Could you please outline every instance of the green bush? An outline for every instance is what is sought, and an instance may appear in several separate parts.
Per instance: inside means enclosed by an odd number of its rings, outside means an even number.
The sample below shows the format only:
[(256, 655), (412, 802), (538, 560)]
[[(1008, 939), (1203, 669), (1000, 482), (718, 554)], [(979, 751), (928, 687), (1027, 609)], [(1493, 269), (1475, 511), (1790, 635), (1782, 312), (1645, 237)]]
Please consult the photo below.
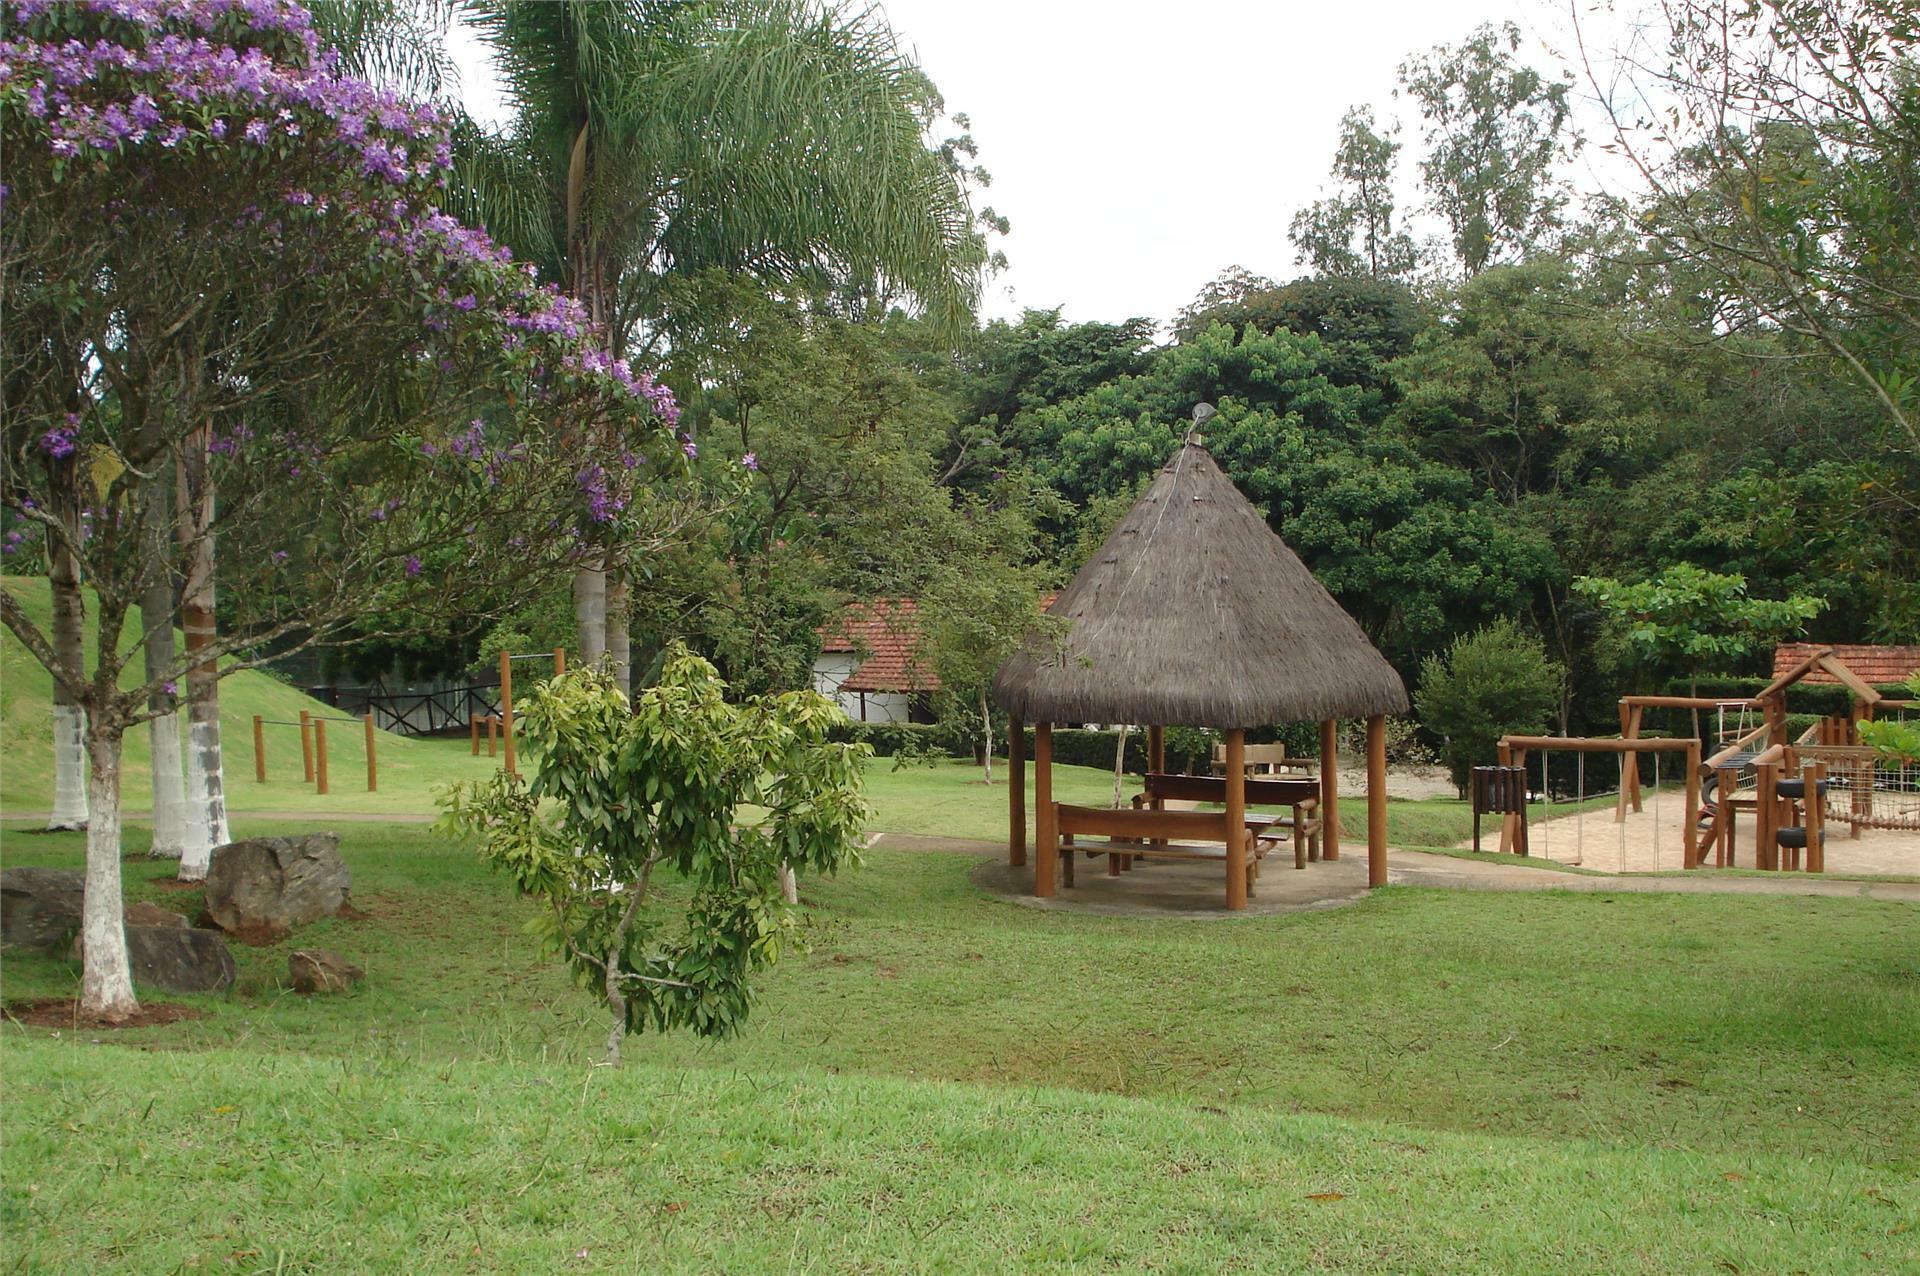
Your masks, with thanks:
[(959, 740), (960, 733), (950, 724), (860, 722), (848, 720), (834, 725), (829, 732), (829, 738), (836, 743), (865, 743), (879, 757), (910, 756), (972, 756), (972, 747)]
[(1562, 666), (1548, 659), (1541, 643), (1504, 618), (1455, 640), (1444, 656), (1429, 657), (1423, 664), (1415, 705), (1422, 723), (1441, 742), (1439, 754), (1456, 786), (1465, 791), (1472, 766), (1494, 763), (1499, 739), (1504, 735), (1543, 733), (1552, 719), (1564, 678)]
[[(1844, 685), (1801, 682), (1786, 691), (1787, 704), (1793, 713), (1816, 717), (1849, 712), (1852, 695)], [(1686, 680), (1678, 680), (1668, 686), (1665, 694), (1682, 695), (1696, 694), (1704, 698), (1724, 699), (1747, 698), (1766, 688), (1772, 679), (1754, 678), (1704, 678), (1699, 680), (1697, 692), (1691, 692)], [(1876, 690), (1886, 697), (1896, 699), (1908, 698), (1911, 693), (1904, 687), (1896, 684), (1876, 686)]]

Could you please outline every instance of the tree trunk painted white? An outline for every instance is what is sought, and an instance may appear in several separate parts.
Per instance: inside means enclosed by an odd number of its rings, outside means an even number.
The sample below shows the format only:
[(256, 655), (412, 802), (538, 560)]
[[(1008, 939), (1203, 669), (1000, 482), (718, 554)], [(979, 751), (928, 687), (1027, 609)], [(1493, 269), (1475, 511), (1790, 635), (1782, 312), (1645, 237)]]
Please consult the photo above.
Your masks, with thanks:
[(1114, 780), (1112, 804), (1113, 808), (1118, 809), (1125, 805), (1124, 785), (1125, 773), (1125, 752), (1131, 728), (1130, 725), (1121, 725), (1118, 732), (1114, 765)]
[(984, 741), (983, 752), (984, 780), (986, 785), (991, 786), (993, 782), (993, 754), (994, 734), (990, 714), (990, 709), (987, 690), (983, 686), (980, 692), (980, 708)]
[[(82, 708), (56, 679), (53, 692), (54, 801), (47, 827), (53, 830), (76, 830), (88, 827), (88, 769), (85, 716)], [(52, 598), (52, 640), (56, 659), (69, 670), (79, 672), (85, 669), (83, 644), (84, 608), (77, 556), (51, 541), (49, 580)]]
[(631, 701), (631, 637), (630, 632), (631, 586), (625, 570), (607, 573), (605, 580), (605, 644), (616, 686)]
[(167, 712), (149, 720), (153, 825), (149, 854), (152, 858), (177, 860), (183, 857), (188, 838), (187, 804), (185, 798), (180, 715), (176, 712)]
[(797, 883), (797, 874), (791, 864), (783, 864), (779, 871), (779, 880), (783, 897), (789, 905), (799, 905), (799, 895)]
[(606, 654), (607, 618), (607, 582), (605, 573), (597, 563), (577, 570), (573, 581), (577, 638), (582, 666), (597, 667)]
[[(215, 660), (193, 664), (187, 675), (188, 734), (186, 768), (187, 830), (178, 877), (186, 881), (205, 880), (212, 849), (230, 840), (224, 796), (217, 668)], [(181, 540), (186, 551), (187, 575), (180, 608), (186, 651), (190, 656), (215, 640), (214, 546), (210, 530), (214, 511), (211, 486), (204, 481), (205, 457), (203, 436), (183, 444), (179, 483)]]
[[(162, 686), (151, 692), (149, 730), (153, 828), (149, 853), (153, 858), (181, 859), (186, 843), (186, 813), (177, 694)], [(146, 675), (149, 683), (157, 683), (174, 659), (173, 594), (168, 563), (170, 504), (164, 497), (165, 485), (159, 485), (161, 495), (151, 503), (146, 515), (146, 548), (154, 575), (140, 599)]]
[(124, 924), (120, 847), (120, 768), (122, 737), (119, 727), (89, 731), (86, 743), (93, 817), (88, 828), (82, 914), (83, 968), (80, 1010), (113, 1021), (123, 1020), (138, 1010), (132, 983)]

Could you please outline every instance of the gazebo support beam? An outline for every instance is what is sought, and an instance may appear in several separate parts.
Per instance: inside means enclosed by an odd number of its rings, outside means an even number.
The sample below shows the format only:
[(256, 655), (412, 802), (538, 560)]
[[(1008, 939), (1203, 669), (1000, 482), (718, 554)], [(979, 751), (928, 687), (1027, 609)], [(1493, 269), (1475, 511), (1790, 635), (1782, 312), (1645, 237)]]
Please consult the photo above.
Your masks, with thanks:
[(1227, 843), (1225, 861), (1227, 906), (1229, 910), (1243, 910), (1247, 903), (1247, 857), (1245, 786), (1245, 734), (1243, 729), (1231, 729), (1225, 735), (1225, 816)]
[(1053, 806), (1051, 787), (1052, 742), (1050, 722), (1035, 725), (1034, 763), (1035, 768), (1036, 852), (1034, 887), (1035, 897), (1048, 898), (1054, 896), (1059, 849)]
[(1328, 861), (1338, 861), (1340, 852), (1340, 831), (1338, 805), (1338, 744), (1337, 740), (1338, 720), (1329, 718), (1320, 723), (1321, 806), (1323, 858)]
[(1373, 715), (1367, 719), (1368, 829), (1368, 875), (1370, 888), (1386, 885), (1387, 880), (1387, 808), (1385, 719), (1383, 715)]
[(1163, 726), (1149, 726), (1147, 732), (1147, 768), (1150, 773), (1160, 773), (1165, 771), (1165, 738)]
[(1013, 867), (1024, 866), (1027, 860), (1025, 796), (1026, 776), (1026, 757), (1024, 727), (1020, 719), (1011, 717), (1009, 725), (1009, 833), (1008, 864)]

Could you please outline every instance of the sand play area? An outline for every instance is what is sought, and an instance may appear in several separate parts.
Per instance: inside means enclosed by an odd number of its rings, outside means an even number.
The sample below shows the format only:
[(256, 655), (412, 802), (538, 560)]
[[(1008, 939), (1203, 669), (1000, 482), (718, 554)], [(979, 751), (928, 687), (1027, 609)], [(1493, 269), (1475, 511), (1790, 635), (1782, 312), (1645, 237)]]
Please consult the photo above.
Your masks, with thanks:
[[(1684, 799), (1680, 793), (1663, 791), (1657, 797), (1648, 790), (1642, 812), (1629, 812), (1624, 822), (1615, 823), (1613, 805), (1533, 821), (1531, 828), (1531, 855), (1610, 874), (1683, 869)], [(1862, 829), (1858, 839), (1850, 838), (1847, 824), (1828, 824), (1826, 840), (1826, 871), (1830, 874), (1920, 874), (1920, 831)], [(1735, 867), (1754, 867), (1754, 822), (1750, 811), (1739, 812), (1734, 839)], [(1498, 850), (1498, 817), (1488, 817), (1483, 827), (1483, 850)]]

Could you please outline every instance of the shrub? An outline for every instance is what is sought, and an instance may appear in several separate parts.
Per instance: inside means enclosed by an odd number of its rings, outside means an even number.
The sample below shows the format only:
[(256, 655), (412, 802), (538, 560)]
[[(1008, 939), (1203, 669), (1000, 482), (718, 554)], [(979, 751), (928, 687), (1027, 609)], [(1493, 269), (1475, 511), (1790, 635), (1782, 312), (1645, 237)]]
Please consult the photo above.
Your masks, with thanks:
[(1456, 786), (1464, 793), (1472, 766), (1494, 762), (1498, 740), (1505, 735), (1543, 732), (1551, 720), (1564, 681), (1563, 667), (1548, 659), (1541, 643), (1504, 618), (1454, 641), (1444, 657), (1431, 656), (1423, 664), (1415, 705), (1422, 723), (1441, 742), (1439, 754)]

